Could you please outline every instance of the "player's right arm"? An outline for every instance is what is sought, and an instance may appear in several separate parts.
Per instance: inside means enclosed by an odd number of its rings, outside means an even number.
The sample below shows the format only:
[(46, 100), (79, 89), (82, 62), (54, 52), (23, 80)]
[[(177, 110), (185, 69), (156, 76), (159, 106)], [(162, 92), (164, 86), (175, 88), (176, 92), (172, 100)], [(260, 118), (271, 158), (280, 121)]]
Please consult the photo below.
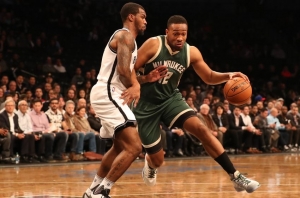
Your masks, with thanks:
[[(141, 68), (154, 57), (157, 52), (159, 48), (159, 41), (157, 37), (152, 37), (145, 41), (142, 45), (138, 50), (137, 60), (135, 64), (135, 70), (137, 71)], [(154, 82), (164, 77), (167, 72), (167, 67), (165, 66), (159, 66), (146, 75), (141, 75), (137, 76), (137, 81), (141, 84), (149, 82)]]
[(114, 39), (111, 41), (110, 46), (115, 49), (116, 49), (117, 53), (117, 71), (119, 75), (119, 78), (123, 85), (127, 88), (131, 87), (132, 85), (130, 65), (132, 53), (133, 49), (134, 51), (135, 45), (134, 38), (130, 32), (126, 31), (119, 31), (119, 32), (115, 34)]

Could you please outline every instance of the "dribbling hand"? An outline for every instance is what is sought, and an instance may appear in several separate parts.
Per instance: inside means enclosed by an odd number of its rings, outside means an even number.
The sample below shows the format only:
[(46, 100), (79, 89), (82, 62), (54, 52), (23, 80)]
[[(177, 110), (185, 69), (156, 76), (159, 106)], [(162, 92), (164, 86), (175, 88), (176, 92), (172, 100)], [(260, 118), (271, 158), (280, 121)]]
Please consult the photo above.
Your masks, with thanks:
[(233, 72), (229, 74), (229, 79), (231, 79), (235, 77), (240, 77), (244, 79), (249, 82), (250, 82), (248, 77), (244, 74), (240, 72)]

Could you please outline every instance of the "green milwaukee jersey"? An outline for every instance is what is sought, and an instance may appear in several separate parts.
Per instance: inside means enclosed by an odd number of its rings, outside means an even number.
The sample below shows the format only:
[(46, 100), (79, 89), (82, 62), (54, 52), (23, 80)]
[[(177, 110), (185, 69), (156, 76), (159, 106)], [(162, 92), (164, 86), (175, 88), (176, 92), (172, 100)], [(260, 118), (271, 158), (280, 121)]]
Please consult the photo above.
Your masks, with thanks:
[(158, 81), (149, 83), (145, 83), (141, 85), (141, 99), (151, 102), (160, 103), (168, 99), (180, 91), (177, 88), (181, 77), (183, 73), (188, 67), (190, 63), (190, 50), (189, 46), (186, 42), (183, 47), (180, 51), (172, 52), (172, 51), (166, 40), (165, 35), (157, 36), (160, 43), (159, 48), (157, 52), (154, 57), (153, 57), (145, 64), (144, 69), (144, 75), (146, 75), (154, 69), (159, 66), (164, 65), (168, 67), (168, 72), (166, 76)]

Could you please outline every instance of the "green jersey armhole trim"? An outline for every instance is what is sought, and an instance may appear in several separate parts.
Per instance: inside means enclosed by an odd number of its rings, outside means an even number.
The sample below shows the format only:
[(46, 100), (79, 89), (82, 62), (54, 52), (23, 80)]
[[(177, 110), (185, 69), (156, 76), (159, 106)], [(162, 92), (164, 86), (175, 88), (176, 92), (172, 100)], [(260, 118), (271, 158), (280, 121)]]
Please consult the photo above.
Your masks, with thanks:
[(161, 50), (162, 44), (162, 42), (160, 36), (158, 36), (151, 39), (157, 38), (159, 41), (159, 47), (156, 53), (147, 63), (147, 64), (155, 60), (155, 58), (157, 58)]
[(190, 65), (190, 46), (191, 45), (187, 44), (187, 69)]

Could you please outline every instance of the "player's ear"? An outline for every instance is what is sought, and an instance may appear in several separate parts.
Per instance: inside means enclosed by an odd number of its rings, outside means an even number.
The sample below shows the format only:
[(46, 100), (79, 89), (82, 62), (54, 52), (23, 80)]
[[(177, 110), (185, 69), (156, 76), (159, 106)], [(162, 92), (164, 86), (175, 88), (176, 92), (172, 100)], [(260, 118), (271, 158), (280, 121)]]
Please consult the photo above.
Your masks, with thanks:
[(168, 29), (165, 30), (166, 36), (168, 33)]
[(133, 14), (129, 14), (128, 17), (128, 19), (130, 22), (134, 21), (134, 17), (135, 17)]

